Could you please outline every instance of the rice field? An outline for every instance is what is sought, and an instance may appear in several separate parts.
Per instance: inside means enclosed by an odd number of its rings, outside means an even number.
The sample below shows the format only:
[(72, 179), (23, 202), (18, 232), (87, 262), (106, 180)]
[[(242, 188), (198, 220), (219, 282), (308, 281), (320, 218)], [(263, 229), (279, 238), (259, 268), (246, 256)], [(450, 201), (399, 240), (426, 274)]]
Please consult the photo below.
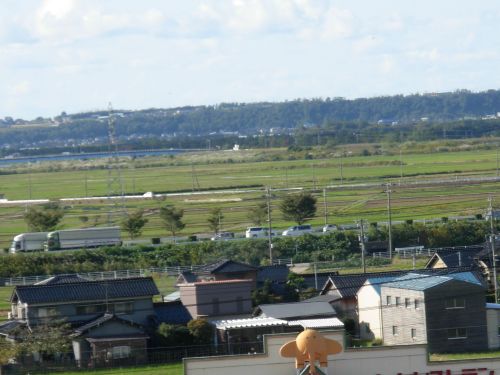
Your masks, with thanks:
[[(210, 155), (196, 154), (174, 162), (169, 157), (122, 160), (121, 173), (126, 194), (187, 192), (195, 192), (191, 195), (173, 195), (153, 199), (127, 200), (125, 204), (127, 211), (143, 209), (149, 220), (143, 232), (144, 239), (169, 236), (158, 216), (159, 208), (165, 205), (174, 205), (185, 210), (184, 221), (186, 225), (180, 236), (195, 234), (210, 237), (207, 219), (212, 208), (220, 207), (223, 213), (222, 230), (237, 232), (242, 237), (245, 227), (252, 225), (247, 216), (249, 208), (265, 201), (265, 185), (273, 189), (271, 199), (273, 227), (283, 229), (293, 224), (282, 219), (279, 207), (282, 197), (290, 192), (277, 190), (285, 188), (313, 189), (318, 200), (316, 217), (310, 221), (313, 226), (322, 226), (326, 219), (329, 223), (348, 224), (362, 218), (370, 222), (387, 220), (387, 195), (382, 186), (350, 187), (345, 185), (368, 183), (377, 184), (392, 182), (391, 207), (393, 220), (422, 219), (473, 215), (485, 212), (488, 195), (497, 196), (498, 182), (415, 186), (410, 184), (418, 181), (436, 179), (458, 180), (473, 177), (493, 177), (497, 175), (497, 157), (495, 149), (471, 151), (417, 154), (362, 156), (345, 157), (341, 161), (338, 157), (310, 160), (297, 160), (255, 161), (255, 154), (247, 163), (242, 156), (222, 151), (216, 164)], [(0, 174), (0, 193), (10, 200), (35, 199), (55, 199), (75, 197), (106, 197), (108, 173), (105, 169), (79, 169), (89, 167), (89, 161), (34, 165), (28, 169), (16, 170), (16, 174)], [(60, 229), (108, 225), (108, 213), (117, 209), (105, 199), (98, 199), (91, 202), (77, 201), (64, 203), (65, 215)], [(7, 248), (14, 234), (29, 231), (23, 219), (26, 206), (0, 206), (0, 248)], [(238, 192), (227, 191), (199, 193), (203, 190), (237, 188)], [(119, 223), (120, 217), (116, 215), (111, 218), (111, 224)], [(322, 189), (327, 186), (325, 204)], [(286, 150), (276, 154), (286, 156)]]

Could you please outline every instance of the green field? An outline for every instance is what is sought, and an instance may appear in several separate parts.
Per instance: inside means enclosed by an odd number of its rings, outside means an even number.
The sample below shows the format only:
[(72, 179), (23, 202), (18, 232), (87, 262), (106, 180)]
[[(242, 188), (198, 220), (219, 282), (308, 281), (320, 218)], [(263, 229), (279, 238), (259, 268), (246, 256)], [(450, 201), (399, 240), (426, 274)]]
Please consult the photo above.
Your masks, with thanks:
[(92, 371), (61, 372), (53, 372), (59, 375), (79, 375), (83, 374), (108, 375), (130, 374), (153, 375), (182, 375), (184, 372), (182, 363), (175, 363), (177, 364), (172, 364), (153, 366), (126, 368), (109, 369)]
[[(211, 194), (179, 195), (158, 199), (127, 200), (126, 207), (129, 211), (143, 208), (149, 220), (143, 234), (145, 238), (170, 236), (158, 218), (158, 210), (163, 205), (172, 204), (185, 210), (184, 221), (187, 225), (180, 235), (199, 234), (211, 235), (206, 221), (211, 208), (221, 207), (223, 211), (223, 230), (234, 231), (242, 235), (245, 227), (252, 225), (247, 216), (248, 209), (265, 199), (264, 185), (274, 189), (298, 187), (314, 189), (318, 200), (318, 213), (310, 223), (317, 226), (324, 224), (325, 213), (321, 188), (328, 187), (326, 196), (328, 221), (332, 223), (350, 223), (361, 218), (370, 221), (387, 221), (387, 198), (382, 186), (359, 188), (345, 187), (349, 184), (393, 182), (392, 205), (393, 220), (440, 218), (444, 216), (460, 216), (484, 213), (489, 195), (497, 199), (498, 184), (493, 182), (472, 184), (454, 184), (419, 186), (411, 185), (417, 181), (439, 179), (451, 180), (473, 177), (492, 177), (497, 175), (497, 150), (475, 150), (456, 152), (435, 152), (428, 154), (405, 152), (400, 159), (400, 155), (351, 156), (342, 158), (342, 182), (341, 177), (340, 158), (322, 151), (322, 159), (306, 160), (283, 160), (291, 156), (283, 149), (190, 154), (174, 158), (164, 157), (123, 160), (122, 173), (126, 193), (169, 192), (229, 188), (239, 188), (244, 191), (246, 186), (261, 186), (246, 192), (220, 192)], [(107, 189), (107, 170), (90, 168), (103, 168), (103, 160), (43, 163), (11, 169), (16, 174), (0, 174), (1, 193), (10, 200), (31, 198), (35, 199), (95, 196), (105, 196)], [(115, 209), (103, 199), (91, 202), (64, 202), (66, 215), (61, 225), (61, 229), (107, 225), (108, 211)], [(8, 246), (14, 234), (29, 231), (22, 217), (26, 209), (23, 205), (12, 207), (0, 206), (0, 248)], [(283, 229), (294, 223), (283, 221), (278, 207), (285, 191), (272, 191), (273, 227)]]

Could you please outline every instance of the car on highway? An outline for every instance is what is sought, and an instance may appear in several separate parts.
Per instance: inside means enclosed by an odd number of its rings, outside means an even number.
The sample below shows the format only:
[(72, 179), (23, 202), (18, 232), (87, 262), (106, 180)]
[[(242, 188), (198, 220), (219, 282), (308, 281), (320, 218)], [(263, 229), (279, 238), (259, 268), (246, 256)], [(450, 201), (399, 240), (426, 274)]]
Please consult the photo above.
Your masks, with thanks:
[(333, 224), (329, 224), (325, 225), (322, 229), (322, 232), (329, 232), (338, 230), (338, 229), (337, 225)]
[(213, 241), (224, 240), (229, 240), (234, 239), (235, 236), (233, 232), (222, 232), (218, 233), (210, 239)]
[(307, 224), (302, 224), (304, 225), (299, 225), (290, 227), (284, 231), (283, 230), (282, 236), (299, 236), (303, 235), (307, 233), (311, 233), (312, 229), (311, 225)]
[[(245, 233), (245, 237), (248, 238), (267, 238), (269, 233), (269, 228), (259, 227), (248, 227)], [(271, 230), (271, 236), (275, 236), (279, 234), (274, 230)]]

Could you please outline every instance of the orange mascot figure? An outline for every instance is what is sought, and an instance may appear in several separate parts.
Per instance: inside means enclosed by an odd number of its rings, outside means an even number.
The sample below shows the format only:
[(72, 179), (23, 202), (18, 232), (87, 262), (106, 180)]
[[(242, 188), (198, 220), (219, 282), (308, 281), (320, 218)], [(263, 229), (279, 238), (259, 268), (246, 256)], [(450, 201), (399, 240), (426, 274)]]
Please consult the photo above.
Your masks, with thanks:
[(307, 329), (298, 335), (295, 341), (291, 341), (287, 343), (280, 348), (280, 355), (283, 357), (296, 357), (296, 369), (304, 368), (305, 362), (309, 362), (309, 374), (313, 375), (317, 373), (316, 368), (316, 361), (319, 361), (321, 367), (327, 367), (328, 363), (327, 356), (332, 354), (336, 354), (342, 352), (342, 345), (336, 341), (325, 338), (317, 331), (311, 329)]

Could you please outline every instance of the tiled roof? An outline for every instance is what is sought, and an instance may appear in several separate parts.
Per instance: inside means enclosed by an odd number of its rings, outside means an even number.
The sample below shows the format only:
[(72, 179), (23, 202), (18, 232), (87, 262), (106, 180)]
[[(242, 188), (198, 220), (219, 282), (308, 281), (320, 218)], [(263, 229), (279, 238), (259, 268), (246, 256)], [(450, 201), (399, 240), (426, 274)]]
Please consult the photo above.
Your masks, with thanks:
[(72, 336), (79, 336), (92, 329), (100, 326), (104, 324), (109, 321), (114, 320), (133, 326), (140, 327), (139, 325), (129, 320), (123, 319), (113, 314), (105, 313), (105, 314), (87, 323), (86, 324), (75, 329)]
[(81, 276), (74, 274), (69, 274), (67, 275), (56, 275), (44, 280), (37, 283), (34, 285), (49, 285), (62, 284), (69, 283), (82, 282), (86, 282), (90, 280), (81, 277)]
[(184, 271), (179, 275), (178, 280), (178, 282), (181, 277), (186, 283), (191, 283), (197, 281), (198, 279), (198, 278), (195, 274), (190, 271)]
[(257, 268), (248, 264), (243, 263), (230, 260), (226, 259), (222, 259), (214, 263), (203, 266), (197, 269), (196, 272), (198, 274), (205, 274), (228, 273), (232, 273), (252, 271), (256, 271)]
[(324, 272), (322, 273), (317, 273), (316, 275), (312, 274), (302, 274), (298, 275), (303, 278), (307, 288), (316, 288), (316, 278), (317, 280), (317, 284), (318, 290), (322, 290), (321, 289), (325, 284), (328, 280), (330, 276), (333, 276), (338, 274), (335, 272)]
[(262, 266), (258, 268), (257, 277), (257, 283), (264, 283), (267, 279), (274, 283), (286, 283), (289, 273), (289, 269), (287, 265), (273, 265), (271, 266)]
[(338, 297), (333, 295), (326, 294), (324, 295), (320, 295), (309, 298), (301, 302), (326, 302), (330, 303), (338, 299)]
[(23, 321), (15, 320), (10, 320), (0, 324), (0, 335), (3, 335), (8, 336), (15, 330), (19, 327), (21, 326), (25, 326), (27, 324)]
[(185, 324), (192, 320), (192, 316), (183, 304), (179, 300), (174, 302), (156, 303), (154, 305), (154, 310), (157, 317), (158, 323), (177, 324)]
[(133, 298), (145, 296), (152, 296), (160, 294), (152, 278), (150, 277), (140, 278), (117, 279), (68, 283), (41, 285), (18, 286), (14, 289), (11, 301), (17, 297), (22, 303), (35, 304), (39, 304), (65, 302), (67, 303), (83, 301), (103, 301), (107, 299)]
[(476, 265), (476, 260), (481, 257), (484, 252), (484, 248), (481, 244), (480, 246), (472, 246), (458, 250), (444, 250), (436, 252), (427, 263), (426, 267), (434, 263), (437, 259), (441, 259), (445, 265), (449, 268), (458, 267), (471, 267)]
[(360, 288), (361, 288), (368, 278), (382, 277), (399, 276), (407, 272), (408, 271), (394, 271), (392, 272), (370, 273), (360, 274), (356, 274), (338, 275), (330, 276), (321, 293), (326, 294), (330, 290), (334, 290), (338, 292), (342, 298), (346, 298), (355, 297)]
[(180, 286), (187, 285), (205, 285), (209, 286), (212, 285), (231, 284), (246, 283), (250, 283), (253, 281), (249, 279), (229, 279), (227, 280), (216, 280), (198, 281), (193, 283), (187, 284), (180, 284)]
[(278, 319), (285, 319), (306, 317), (315, 316), (334, 316), (336, 313), (334, 308), (327, 302), (316, 302), (302, 301), (304, 302), (271, 304), (259, 305), (256, 312), (259, 313), (259, 317), (270, 317)]

